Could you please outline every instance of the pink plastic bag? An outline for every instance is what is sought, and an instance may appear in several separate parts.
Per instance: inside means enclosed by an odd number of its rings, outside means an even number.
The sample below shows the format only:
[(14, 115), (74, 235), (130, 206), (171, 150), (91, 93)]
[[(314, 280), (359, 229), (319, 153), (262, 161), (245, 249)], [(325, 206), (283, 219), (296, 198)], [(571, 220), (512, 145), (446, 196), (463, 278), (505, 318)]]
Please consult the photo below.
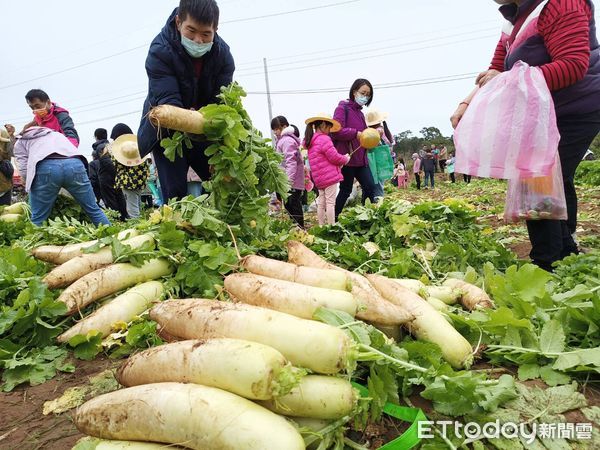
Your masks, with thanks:
[(553, 100), (541, 70), (519, 61), (512, 69), (497, 76), (480, 89), (469, 105), (455, 132), (456, 158), (455, 172), (473, 175), (480, 177), (507, 179), (548, 175), (553, 165), (560, 138), (557, 126)]
[(504, 218), (507, 223), (512, 223), (524, 220), (540, 220), (544, 219), (555, 220), (567, 220), (566, 202), (560, 160), (556, 152), (555, 162), (549, 175), (542, 177), (512, 179), (508, 181), (508, 186)]

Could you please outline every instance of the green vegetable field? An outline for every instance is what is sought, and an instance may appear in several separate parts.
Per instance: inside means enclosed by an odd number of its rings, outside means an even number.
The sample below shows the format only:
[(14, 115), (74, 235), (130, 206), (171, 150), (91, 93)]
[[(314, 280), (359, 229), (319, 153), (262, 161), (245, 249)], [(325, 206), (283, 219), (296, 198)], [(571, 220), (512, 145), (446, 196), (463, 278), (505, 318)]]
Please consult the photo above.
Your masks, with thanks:
[[(172, 202), (136, 220), (95, 228), (66, 200), (44, 227), (35, 228), (27, 219), (27, 206), (14, 221), (0, 221), (0, 369), (3, 404), (10, 405), (0, 416), (0, 449), (17, 449), (171, 448), (310, 449), (596, 449), (600, 447), (600, 192), (593, 166), (582, 168), (578, 241), (587, 252), (564, 259), (552, 274), (527, 263), (528, 241), (524, 224), (504, 225), (502, 217), (506, 184), (491, 179), (451, 184), (438, 174), (438, 190), (400, 190), (388, 185), (383, 203), (347, 208), (336, 225), (319, 227), (310, 213), (308, 231), (299, 230), (283, 215), (269, 213), (269, 192), (287, 193), (287, 179), (268, 140), (255, 129), (241, 103), (245, 92), (235, 83), (221, 92), (221, 104), (204, 107), (205, 135), (212, 144), (207, 151), (214, 171), (205, 196)], [(449, 421), (481, 429), (488, 423), (523, 425), (525, 435), (476, 435), (443, 424)], [(173, 159), (187, 142), (183, 133), (161, 142)], [(159, 442), (163, 445), (107, 447), (103, 440)]]

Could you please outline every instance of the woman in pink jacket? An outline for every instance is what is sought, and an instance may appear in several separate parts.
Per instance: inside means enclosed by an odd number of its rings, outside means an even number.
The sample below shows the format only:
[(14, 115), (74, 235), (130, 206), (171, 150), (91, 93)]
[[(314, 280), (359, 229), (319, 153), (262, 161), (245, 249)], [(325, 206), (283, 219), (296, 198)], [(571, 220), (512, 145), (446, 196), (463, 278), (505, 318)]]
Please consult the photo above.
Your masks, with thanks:
[(317, 199), (317, 213), (319, 225), (335, 224), (335, 208), (338, 183), (344, 179), (340, 168), (349, 162), (351, 156), (339, 154), (334, 145), (329, 133), (339, 131), (341, 127), (340, 123), (325, 114), (306, 119), (305, 145), (308, 150), (308, 157), (314, 182), (319, 191)]
[(272, 119), (271, 127), (277, 139), (275, 150), (283, 156), (281, 167), (287, 174), (291, 188), (287, 199), (284, 205), (290, 216), (301, 228), (304, 228), (304, 215), (302, 204), (302, 200), (305, 186), (304, 171), (304, 164), (300, 149), (301, 142), (299, 136), (284, 116), (278, 116)]

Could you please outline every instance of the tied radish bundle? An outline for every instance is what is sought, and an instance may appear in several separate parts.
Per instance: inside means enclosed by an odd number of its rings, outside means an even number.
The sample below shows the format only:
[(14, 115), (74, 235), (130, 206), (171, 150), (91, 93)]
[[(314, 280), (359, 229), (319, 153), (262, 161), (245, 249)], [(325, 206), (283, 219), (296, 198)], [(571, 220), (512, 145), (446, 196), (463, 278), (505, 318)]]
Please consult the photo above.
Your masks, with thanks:
[(71, 328), (57, 338), (58, 342), (64, 343), (67, 342), (76, 335), (86, 335), (92, 331), (99, 331), (104, 338), (110, 334), (113, 324), (121, 322), (126, 323), (130, 322), (134, 317), (148, 309), (153, 302), (158, 301), (164, 291), (163, 284), (157, 281), (150, 281), (141, 284), (133, 288), (118, 296), (111, 301), (77, 323)]
[(145, 384), (168, 382), (194, 383), (221, 389), (252, 400), (267, 400), (286, 394), (298, 384), (304, 372), (291, 366), (282, 354), (270, 347), (259, 343), (235, 339), (222, 338), (218, 339), (181, 341), (149, 349), (131, 356), (118, 370), (117, 377), (118, 382), (127, 387)]
[(351, 291), (351, 282), (348, 276), (342, 272), (338, 271), (300, 266), (255, 255), (251, 255), (242, 259), (241, 266), (249, 272), (258, 275), (306, 285), (316, 287), (347, 291)]
[(344, 332), (334, 327), (322, 323), (302, 319), (286, 314), (254, 306), (210, 300), (194, 299), (196, 300), (169, 300), (156, 305), (150, 312), (150, 317), (159, 324), (161, 330), (172, 336), (185, 339), (235, 338), (258, 342), (272, 347), (282, 353), (286, 359), (296, 366), (306, 368), (320, 374), (335, 374), (352, 365), (352, 342)]
[(228, 293), (237, 301), (244, 303), (267, 308), (282, 312), (306, 319), (312, 319), (317, 309), (321, 307), (340, 310), (355, 316), (359, 305), (351, 293), (344, 291), (308, 286), (287, 281), (279, 280), (251, 274), (232, 274), (225, 278), (224, 286)]
[[(73, 258), (84, 255), (84, 250), (92, 247), (98, 244), (98, 240), (89, 241), (73, 244), (68, 244), (63, 246), (47, 245), (39, 246), (32, 251), (32, 254), (36, 259), (58, 265), (63, 264)], [(123, 240), (140, 235), (138, 231), (131, 229), (127, 229), (117, 234), (115, 239)]]
[(412, 315), (405, 310), (385, 300), (370, 284), (366, 278), (361, 275), (341, 269), (332, 264), (328, 263), (311, 250), (299, 242), (293, 241), (287, 243), (289, 261), (300, 266), (306, 266), (315, 268), (335, 270), (345, 273), (350, 279), (352, 284), (352, 288), (351, 292), (364, 309), (359, 310), (355, 316), (359, 319), (378, 324), (387, 325), (394, 325), (403, 324), (409, 322), (413, 319)]
[(146, 262), (142, 267), (136, 267), (128, 263), (116, 264), (97, 270), (86, 275), (71, 285), (61, 293), (57, 300), (66, 304), (68, 309), (67, 314), (72, 314), (82, 309), (95, 301), (121, 290), (149, 280), (156, 279), (171, 274), (174, 270), (166, 259), (154, 259)]
[[(96, 270), (114, 263), (112, 248), (106, 247), (95, 253), (90, 253), (75, 257), (55, 268), (42, 279), (51, 289), (65, 287), (84, 276)], [(131, 247), (134, 251), (146, 247), (154, 247), (154, 238), (150, 235), (141, 235), (123, 241), (122, 244)]]
[(170, 383), (158, 383), (127, 388), (99, 396), (88, 401), (77, 410), (74, 421), (79, 431), (92, 436), (107, 439), (151, 441), (172, 444), (183, 444), (188, 448), (200, 450), (268, 450), (272, 449), (305, 450), (304, 441), (294, 427), (283, 418), (248, 400), (220, 389), (192, 384)]

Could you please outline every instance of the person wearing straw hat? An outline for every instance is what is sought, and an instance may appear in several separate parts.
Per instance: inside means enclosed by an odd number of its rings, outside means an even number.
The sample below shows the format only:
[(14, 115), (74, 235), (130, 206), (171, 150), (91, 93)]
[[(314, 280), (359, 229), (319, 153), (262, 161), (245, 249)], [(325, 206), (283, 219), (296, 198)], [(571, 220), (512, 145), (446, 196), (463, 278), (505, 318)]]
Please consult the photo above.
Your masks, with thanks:
[(306, 126), (304, 145), (308, 152), (308, 157), (314, 183), (319, 191), (317, 199), (317, 214), (319, 225), (336, 223), (335, 211), (338, 183), (345, 179), (340, 168), (350, 161), (350, 155), (343, 155), (339, 153), (334, 145), (329, 133), (339, 131), (341, 127), (340, 123), (324, 113), (305, 120)]
[(115, 187), (121, 189), (125, 198), (127, 212), (130, 218), (138, 218), (140, 215), (142, 191), (145, 189), (149, 175), (149, 168), (145, 161), (148, 157), (142, 158), (139, 151), (137, 136), (126, 131), (131, 131), (125, 124), (117, 124), (113, 129), (110, 137), (114, 140), (110, 147), (110, 151), (115, 162), (116, 172)]
[[(390, 146), (390, 153), (393, 154), (393, 137), (388, 127), (386, 120), (388, 117), (388, 113), (381, 112), (373, 108), (367, 112), (365, 117), (368, 128), (369, 127), (377, 130), (381, 137), (381, 144)], [(374, 195), (376, 199), (380, 199), (384, 197), (384, 182), (375, 183)], [(363, 202), (365, 199), (363, 193)]]
[(10, 161), (11, 157), (11, 148), (12, 144), (9, 133), (4, 128), (0, 128), (0, 205), (10, 205), (12, 200), (12, 188), (13, 184), (12, 180), (14, 169)]

